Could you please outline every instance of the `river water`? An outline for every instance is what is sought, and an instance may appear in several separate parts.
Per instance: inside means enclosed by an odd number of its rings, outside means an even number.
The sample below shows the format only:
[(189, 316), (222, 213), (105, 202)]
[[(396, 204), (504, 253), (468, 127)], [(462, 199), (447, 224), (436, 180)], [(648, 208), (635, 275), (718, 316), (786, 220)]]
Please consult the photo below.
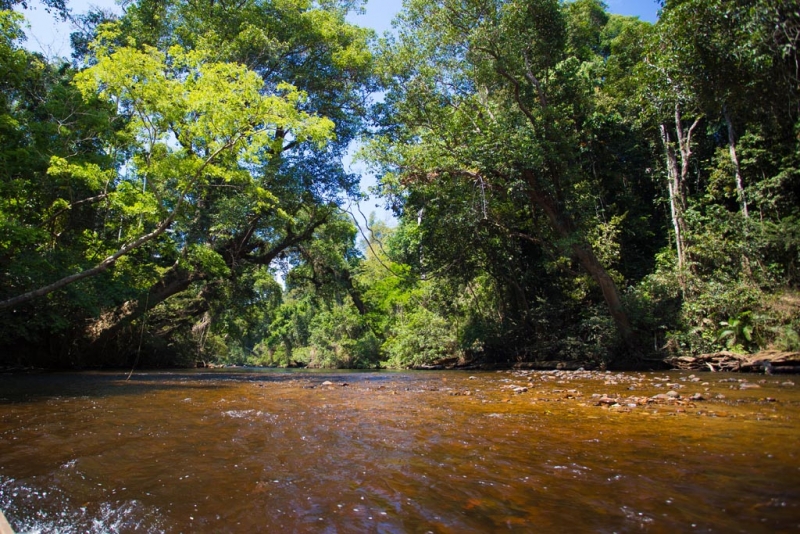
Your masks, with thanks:
[(794, 532), (800, 531), (800, 388), (790, 376), (663, 373), (537, 372), (378, 372), (346, 373), (197, 370), (182, 372), (140, 372), (126, 382), (124, 373), (0, 375), (0, 506), (16, 532), (197, 532), (450, 533), (489, 532)]

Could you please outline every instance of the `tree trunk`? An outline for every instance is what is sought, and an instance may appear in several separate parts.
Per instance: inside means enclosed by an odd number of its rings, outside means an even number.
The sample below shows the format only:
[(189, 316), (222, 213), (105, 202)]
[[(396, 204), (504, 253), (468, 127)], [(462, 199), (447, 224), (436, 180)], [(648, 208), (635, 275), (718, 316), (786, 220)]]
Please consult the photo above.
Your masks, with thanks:
[[(667, 166), (671, 216), (675, 235), (676, 249), (678, 261), (678, 274), (681, 288), (685, 290), (684, 272), (688, 266), (687, 262), (686, 227), (684, 216), (687, 205), (687, 182), (689, 175), (692, 152), (692, 136), (703, 116), (697, 116), (687, 131), (684, 127), (681, 106), (676, 103), (674, 113), (676, 142), (672, 141), (669, 128), (664, 122), (660, 126), (661, 138), (664, 146)], [(677, 160), (680, 153), (680, 162)]]
[(684, 202), (682, 196), (682, 189), (680, 185), (680, 178), (677, 159), (666, 125), (662, 124), (660, 127), (662, 140), (665, 148), (666, 161), (667, 165), (667, 181), (669, 197), (671, 218), (675, 240), (675, 244), (677, 257), (677, 267), (681, 286), (684, 286), (683, 273), (685, 265), (685, 255), (683, 210)]
[(537, 181), (532, 172), (527, 171), (527, 180), (530, 187), (529, 194), (530, 199), (533, 204), (543, 210), (556, 234), (562, 239), (571, 241), (570, 249), (585, 270), (600, 288), (610, 314), (621, 337), (632, 354), (640, 354), (640, 347), (635, 332), (626, 312), (616, 284), (595, 254), (590, 245), (582, 240), (576, 240), (573, 229), (574, 225), (568, 215), (564, 213), (550, 197), (539, 188)]
[(168, 273), (166, 277), (153, 285), (147, 293), (136, 300), (127, 301), (112, 311), (103, 314), (89, 325), (85, 330), (90, 343), (88, 350), (101, 350), (125, 327), (144, 315), (147, 311), (171, 297), (188, 289), (193, 282), (205, 279), (205, 275), (197, 272), (189, 272), (183, 269), (175, 268)]
[(583, 267), (590, 275), (600, 288), (613, 319), (623, 339), (630, 348), (638, 349), (635, 339), (635, 334), (624, 307), (616, 285), (613, 280), (588, 244), (574, 243), (571, 248)]
[[(360, 315), (364, 317), (367, 313), (367, 308), (361, 296), (361, 292), (358, 290), (353, 282), (351, 274), (346, 267), (338, 276), (351, 298)], [(334, 271), (334, 276), (338, 275)]]
[(732, 165), (733, 163), (736, 184), (737, 194), (743, 216), (749, 219), (749, 214), (748, 205), (746, 200), (741, 169), (736, 149), (736, 138), (732, 120), (726, 107), (724, 113), (728, 133), (729, 149)]
[(122, 257), (135, 250), (164, 233), (171, 226), (180, 205), (180, 201), (174, 211), (151, 232), (123, 245), (118, 251), (106, 258), (94, 267), (62, 278), (55, 282), (46, 286), (0, 302), (0, 310), (15, 306), (45, 295), (79, 281), (96, 275), (105, 271), (112, 266)]
[[(561, 157), (545, 157), (550, 174), (549, 178), (556, 198), (552, 198), (539, 184), (536, 176), (530, 169), (523, 172), (529, 187), (529, 198), (534, 207), (538, 207), (544, 211), (552, 227), (560, 238), (569, 241), (572, 252), (585, 270), (599, 286), (618, 331), (632, 355), (641, 353), (634, 330), (625, 311), (616, 285), (592, 250), (591, 246), (582, 239), (576, 239), (573, 221), (564, 208), (564, 194), (561, 183), (562, 173), (558, 170), (564, 165)], [(545, 141), (552, 141), (553, 146), (557, 146), (561, 136), (554, 133), (548, 120), (549, 104), (540, 79), (536, 76), (530, 66), (528, 57), (524, 55), (525, 65), (524, 78), (530, 86), (535, 88), (541, 113), (544, 120), (541, 124), (522, 96), (521, 86), (523, 82), (512, 73), (506, 70), (500, 56), (489, 52), (497, 60), (496, 71), (510, 84), (517, 106), (535, 129), (543, 128)]]

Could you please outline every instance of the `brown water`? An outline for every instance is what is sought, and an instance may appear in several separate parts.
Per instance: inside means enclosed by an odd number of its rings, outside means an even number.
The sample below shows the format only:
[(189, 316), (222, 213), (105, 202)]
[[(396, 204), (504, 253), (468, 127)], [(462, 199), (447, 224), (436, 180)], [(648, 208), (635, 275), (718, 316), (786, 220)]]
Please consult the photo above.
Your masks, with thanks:
[[(797, 532), (800, 528), (800, 390), (795, 377), (680, 373), (531, 373), (511, 372), (347, 373), (203, 371), (191, 372), (136, 373), (127, 383), (123, 374), (95, 373), (0, 377), (0, 506), (17, 532), (386, 532)], [(709, 400), (688, 400), (696, 392)], [(682, 397), (667, 400), (670, 389)], [(515, 385), (529, 389), (515, 394)]]

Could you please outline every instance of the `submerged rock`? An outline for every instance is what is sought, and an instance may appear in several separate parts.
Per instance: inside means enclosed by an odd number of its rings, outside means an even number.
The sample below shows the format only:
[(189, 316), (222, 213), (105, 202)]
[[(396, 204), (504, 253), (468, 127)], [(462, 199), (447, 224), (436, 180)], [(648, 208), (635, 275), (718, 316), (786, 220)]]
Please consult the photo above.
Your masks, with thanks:
[(617, 399), (606, 395), (602, 395), (596, 402), (595, 404), (596, 406), (605, 405), (613, 405), (618, 404)]
[(739, 389), (743, 390), (750, 389), (757, 389), (761, 387), (760, 385), (752, 383), (751, 383), (744, 382), (739, 385)]

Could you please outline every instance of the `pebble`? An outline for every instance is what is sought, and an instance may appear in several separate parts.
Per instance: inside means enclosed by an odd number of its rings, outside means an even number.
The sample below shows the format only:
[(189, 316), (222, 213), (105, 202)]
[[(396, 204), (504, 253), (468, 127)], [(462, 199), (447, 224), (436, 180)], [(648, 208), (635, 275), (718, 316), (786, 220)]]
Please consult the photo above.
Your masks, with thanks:
[(618, 400), (604, 395), (596, 401), (596, 406), (603, 405), (616, 405)]
[[(773, 382), (756, 378), (705, 378), (710, 375), (698, 374), (683, 376), (637, 376), (630, 374), (614, 374), (598, 371), (528, 371), (503, 371), (498, 380), (499, 390), (505, 392), (501, 402), (512, 402), (513, 394), (520, 394), (536, 390), (535, 383), (542, 386), (531, 402), (577, 402), (581, 406), (594, 406), (628, 413), (637, 408), (647, 408), (646, 413), (657, 413), (660, 407), (671, 408), (675, 413), (667, 411), (673, 415), (687, 412), (694, 402), (707, 401), (727, 402), (726, 396), (714, 390), (716, 385), (726, 383), (731, 389), (745, 390), (762, 388), (761, 384), (789, 387), (796, 385), (793, 381)], [(603, 393), (585, 392), (585, 398), (576, 387), (575, 381), (589, 380), (615, 388)], [(723, 417), (732, 416), (725, 412), (701, 410), (696, 414)], [(763, 396), (757, 400), (763, 402), (780, 402), (772, 398)], [(462, 390), (450, 395), (468, 395), (467, 391)], [(651, 397), (650, 394), (657, 393), (660, 388), (661, 392)], [(480, 376), (470, 378), (480, 380)], [(554, 385), (556, 389), (546, 388)], [(642, 392), (637, 395), (633, 392), (638, 391)]]

